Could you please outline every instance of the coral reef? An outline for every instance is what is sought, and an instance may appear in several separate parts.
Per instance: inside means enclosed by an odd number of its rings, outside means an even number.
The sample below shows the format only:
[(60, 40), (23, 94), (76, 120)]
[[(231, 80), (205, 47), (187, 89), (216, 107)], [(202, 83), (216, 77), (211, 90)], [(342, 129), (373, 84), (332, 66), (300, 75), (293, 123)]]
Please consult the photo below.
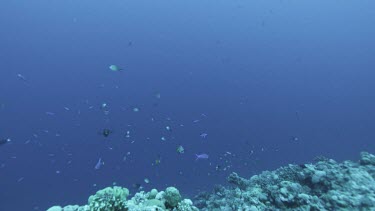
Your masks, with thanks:
[(112, 211), (125, 210), (126, 206), (125, 202), (129, 194), (129, 190), (121, 187), (116, 186), (114, 187), (108, 187), (102, 190), (98, 190), (96, 194), (89, 197), (88, 202), (89, 207), (93, 209), (93, 210), (102, 211)]
[(152, 190), (148, 192), (141, 191), (135, 194), (131, 199), (127, 200), (129, 193), (128, 189), (119, 187), (109, 187), (99, 191), (88, 199), (88, 205), (83, 206), (71, 205), (63, 207), (57, 206), (52, 207), (47, 211), (155, 211), (168, 210), (172, 211), (221, 210), (241, 210), (256, 211), (289, 210), (297, 211), (308, 210), (312, 211), (331, 210), (375, 210), (375, 156), (366, 152), (362, 152), (359, 162), (346, 161), (339, 163), (331, 159), (321, 158), (314, 164), (289, 165), (273, 171), (265, 171), (248, 179), (243, 178), (235, 173), (230, 174), (228, 181), (232, 186), (228, 187), (216, 186), (212, 193), (201, 193), (194, 198), (194, 203), (189, 199), (183, 199), (176, 188), (170, 187), (163, 191)]
[(230, 188), (225, 188), (221, 186), (217, 186), (212, 193), (201, 193), (195, 199), (195, 205), (201, 210), (247, 210), (251, 211), (264, 210), (337, 210), (375, 210), (375, 156), (366, 152), (362, 152), (360, 162), (346, 161), (342, 163), (338, 163), (331, 159), (321, 159), (315, 164), (291, 165), (280, 168), (274, 171), (266, 171), (258, 175), (253, 176), (249, 179), (242, 178), (233, 172), (228, 178), (228, 182), (234, 185)]
[(129, 193), (128, 189), (116, 186), (114, 187), (108, 187), (102, 190), (97, 191), (95, 195), (90, 196), (88, 201), (88, 205), (83, 206), (73, 205), (69, 205), (64, 207), (58, 206), (53, 206), (46, 211), (162, 211), (166, 210), (177, 211), (197, 211), (198, 209), (193, 206), (193, 202), (188, 199), (182, 199), (182, 198), (178, 190), (174, 187), (169, 187), (164, 191), (157, 191), (155, 188), (148, 192), (141, 191), (135, 194), (131, 199), (127, 200)]

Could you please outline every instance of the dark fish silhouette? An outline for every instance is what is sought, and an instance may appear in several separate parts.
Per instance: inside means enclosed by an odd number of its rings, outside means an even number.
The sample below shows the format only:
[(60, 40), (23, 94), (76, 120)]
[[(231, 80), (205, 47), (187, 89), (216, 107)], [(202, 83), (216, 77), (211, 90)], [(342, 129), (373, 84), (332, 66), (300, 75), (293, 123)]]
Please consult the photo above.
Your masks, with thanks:
[(108, 137), (112, 132), (111, 130), (107, 129), (103, 129), (102, 134), (104, 137)]
[(0, 145), (3, 145), (11, 141), (9, 138), (7, 139), (0, 139)]

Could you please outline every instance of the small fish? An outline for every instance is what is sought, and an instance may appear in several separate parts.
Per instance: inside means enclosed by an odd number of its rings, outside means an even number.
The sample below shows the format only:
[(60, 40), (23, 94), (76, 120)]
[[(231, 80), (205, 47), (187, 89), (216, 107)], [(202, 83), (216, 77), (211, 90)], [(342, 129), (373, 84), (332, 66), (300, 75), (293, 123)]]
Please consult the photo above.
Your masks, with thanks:
[(155, 161), (155, 165), (159, 165), (161, 162), (161, 155), (158, 155), (157, 159)]
[(179, 145), (181, 146), (178, 146), (177, 151), (179, 154), (183, 154), (185, 152), (183, 146)]
[(126, 138), (130, 138), (130, 131), (127, 131), (125, 136)]
[(19, 79), (25, 82), (27, 82), (27, 81), (26, 77), (21, 74), (18, 73), (17, 76)]
[(199, 135), (201, 136), (199, 137), (206, 138), (208, 134), (207, 133), (203, 133)]
[(141, 110), (139, 108), (135, 107), (133, 108), (133, 112), (139, 112)]
[(196, 154), (196, 160), (203, 159), (208, 159), (209, 157), (209, 155), (204, 153), (202, 154)]
[(109, 68), (111, 71), (118, 72), (124, 70), (116, 65), (110, 65)]
[(108, 107), (108, 104), (107, 103), (103, 103), (100, 105), (100, 109), (104, 109)]
[(44, 113), (47, 115), (54, 116), (55, 114), (55, 113), (47, 111), (47, 112)]
[(104, 163), (100, 157), (97, 163), (94, 168), (97, 170), (99, 170), (100, 169), (103, 164), (104, 166)]
[(11, 139), (7, 138), (9, 139), (1, 139), (0, 141), (0, 145), (7, 144), (5, 143), (11, 142)]
[(134, 189), (138, 190), (142, 190), (143, 188), (143, 186), (141, 184), (137, 183), (132, 185)]
[(103, 129), (102, 134), (104, 137), (108, 137), (112, 132), (111, 130), (107, 129)]
[(295, 137), (290, 138), (293, 139), (291, 140), (296, 142), (299, 141), (299, 138), (294, 136)]

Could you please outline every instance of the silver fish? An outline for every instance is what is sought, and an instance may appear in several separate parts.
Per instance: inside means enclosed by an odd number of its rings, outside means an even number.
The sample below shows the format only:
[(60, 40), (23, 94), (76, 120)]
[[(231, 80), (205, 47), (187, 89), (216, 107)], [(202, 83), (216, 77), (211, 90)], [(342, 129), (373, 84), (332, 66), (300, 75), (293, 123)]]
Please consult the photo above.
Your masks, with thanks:
[(104, 163), (100, 157), (97, 163), (94, 168), (97, 170), (99, 170), (100, 169), (103, 164), (104, 166)]

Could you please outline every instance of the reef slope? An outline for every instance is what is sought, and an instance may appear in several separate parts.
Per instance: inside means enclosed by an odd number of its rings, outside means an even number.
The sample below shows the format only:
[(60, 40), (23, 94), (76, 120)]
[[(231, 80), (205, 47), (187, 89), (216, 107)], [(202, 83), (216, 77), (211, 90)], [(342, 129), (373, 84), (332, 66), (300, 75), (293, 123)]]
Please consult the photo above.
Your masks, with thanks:
[(340, 163), (333, 160), (320, 157), (315, 164), (289, 165), (273, 171), (265, 171), (248, 179), (243, 178), (234, 172), (228, 176), (228, 182), (232, 185), (228, 187), (217, 185), (212, 192), (199, 193), (195, 198), (193, 202), (189, 199), (183, 199), (176, 188), (170, 187), (163, 191), (153, 189), (149, 192), (142, 191), (135, 194), (132, 198), (128, 199), (129, 193), (128, 189), (120, 187), (108, 187), (89, 197), (88, 204), (83, 206), (69, 205), (64, 207), (58, 206), (51, 207), (47, 211), (143, 211), (162, 210), (185, 211), (208, 210), (212, 211), (219, 210), (240, 210), (255, 211), (288, 210), (309, 210), (313, 211), (330, 210), (375, 210), (375, 155), (362, 151), (359, 162), (347, 161)]

